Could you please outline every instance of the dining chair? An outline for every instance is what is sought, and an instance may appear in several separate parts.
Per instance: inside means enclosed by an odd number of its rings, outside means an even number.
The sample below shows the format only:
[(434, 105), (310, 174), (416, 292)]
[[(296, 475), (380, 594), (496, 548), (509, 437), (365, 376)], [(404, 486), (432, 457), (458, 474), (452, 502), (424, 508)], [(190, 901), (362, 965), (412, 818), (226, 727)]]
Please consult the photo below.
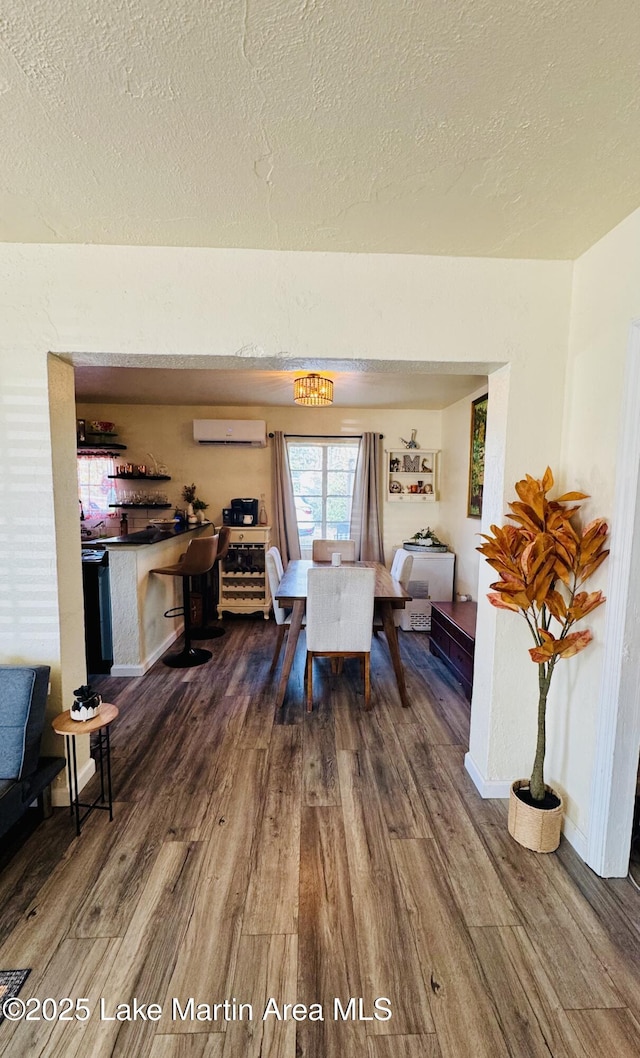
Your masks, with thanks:
[(342, 540), (314, 539), (312, 543), (312, 559), (315, 561), (328, 561), (330, 562), (334, 553), (340, 553), (342, 560), (346, 562), (352, 562), (356, 560), (356, 543), (354, 539)]
[[(413, 563), (413, 555), (399, 547), (395, 553), (391, 568), (391, 574), (392, 578), (398, 581), (403, 589), (408, 592)], [(394, 611), (393, 615), (395, 625), (400, 626), (402, 611), (399, 609)]]
[(360, 657), (363, 671), (365, 708), (370, 708), (370, 661), (375, 583), (375, 569), (368, 567), (325, 567), (313, 567), (308, 570), (306, 616), (307, 650), (306, 672), (307, 682), (307, 710), (311, 712), (313, 705), (313, 659), (319, 655), (333, 658)]
[[(413, 556), (399, 547), (395, 553), (390, 572), (391, 577), (398, 582), (407, 593), (413, 564)], [(373, 628), (374, 635), (377, 636), (380, 631), (384, 631), (384, 627), (381, 615), (376, 608), (374, 611)], [(396, 627), (400, 626), (401, 620), (402, 610), (398, 609), (393, 611), (393, 619)]]
[(273, 672), (276, 667), (286, 632), (291, 624), (291, 614), (288, 609), (280, 605), (275, 596), (284, 572), (282, 560), (279, 550), (275, 546), (268, 549), (265, 558), (266, 568), (273, 608), (274, 618), (278, 627), (278, 634), (273, 658), (269, 671)]
[(278, 547), (274, 545), (268, 549), (267, 554), (271, 554), (276, 566), (279, 580), (281, 580), (284, 574), (284, 567), (282, 558)]

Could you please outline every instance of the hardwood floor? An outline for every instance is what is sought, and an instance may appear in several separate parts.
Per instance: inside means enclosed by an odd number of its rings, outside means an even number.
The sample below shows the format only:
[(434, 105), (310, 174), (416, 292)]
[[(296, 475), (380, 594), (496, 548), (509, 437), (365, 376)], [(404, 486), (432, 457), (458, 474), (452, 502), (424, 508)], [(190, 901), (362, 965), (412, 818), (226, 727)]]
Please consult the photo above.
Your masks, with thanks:
[[(556, 854), (536, 857), (508, 838), (504, 804), (481, 800), (462, 765), (468, 734), (468, 704), (421, 634), (400, 634), (411, 708), (402, 709), (383, 639), (373, 641), (371, 712), (364, 712), (358, 662), (346, 662), (342, 677), (318, 663), (314, 713), (305, 714), (302, 653), (299, 649), (283, 710), (272, 707), (278, 677), (268, 674), (277, 629), (262, 620), (228, 620), (226, 636), (207, 644), (215, 656), (206, 666), (180, 672), (159, 664), (142, 679), (100, 679), (102, 694), (122, 711), (112, 730), (115, 820), (95, 812), (77, 840), (66, 809), (45, 820), (0, 875), (0, 967), (33, 969), (20, 997), (86, 998), (91, 1014), (87, 1021), (35, 1020), (0, 1024), (0, 1055), (34, 1058), (362, 1058), (636, 1058), (640, 1053), (640, 896), (627, 881), (597, 879), (564, 841)], [(161, 1005), (160, 1020), (112, 1020), (118, 1004), (134, 1002)]]

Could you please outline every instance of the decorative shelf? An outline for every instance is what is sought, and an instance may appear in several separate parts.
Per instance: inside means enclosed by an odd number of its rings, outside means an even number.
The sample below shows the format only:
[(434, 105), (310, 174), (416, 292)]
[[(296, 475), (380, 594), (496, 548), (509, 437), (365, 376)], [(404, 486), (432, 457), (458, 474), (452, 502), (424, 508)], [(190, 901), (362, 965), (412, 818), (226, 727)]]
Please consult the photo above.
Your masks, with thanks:
[(81, 442), (77, 444), (77, 451), (88, 453), (94, 452), (102, 454), (106, 454), (110, 453), (115, 454), (120, 451), (126, 450), (127, 446), (123, 444), (115, 443), (104, 443), (98, 442), (94, 443), (86, 442)]
[(110, 508), (141, 509), (145, 510), (152, 509), (168, 509), (173, 507), (173, 504), (169, 503), (130, 503), (123, 502), (119, 503), (108, 504)]
[(117, 474), (115, 475), (108, 475), (109, 479), (124, 481), (131, 480), (138, 480), (157, 481), (162, 480), (166, 481), (171, 480), (170, 475), (154, 475), (146, 474), (148, 475), (128, 474)]
[(385, 499), (390, 502), (434, 502), (438, 499), (437, 478), (437, 467), (438, 451), (422, 449), (404, 449), (386, 451), (386, 478)]

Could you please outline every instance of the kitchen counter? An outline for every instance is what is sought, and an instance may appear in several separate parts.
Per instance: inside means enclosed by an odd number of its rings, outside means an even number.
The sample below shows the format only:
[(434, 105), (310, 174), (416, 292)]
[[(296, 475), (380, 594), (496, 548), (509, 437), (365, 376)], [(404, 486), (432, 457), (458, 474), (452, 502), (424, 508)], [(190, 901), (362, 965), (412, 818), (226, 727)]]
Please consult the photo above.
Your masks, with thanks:
[(164, 618), (164, 613), (182, 604), (182, 584), (180, 578), (157, 575), (152, 570), (176, 564), (194, 535), (210, 535), (214, 529), (212, 523), (199, 523), (179, 530), (163, 531), (145, 529), (121, 536), (101, 539), (99, 543), (108, 553), (109, 561), (113, 643), (113, 657), (112, 676), (142, 676), (182, 632), (183, 617)]
[(150, 527), (123, 535), (106, 538), (100, 538), (94, 542), (100, 545), (111, 546), (131, 545), (135, 546), (153, 544), (189, 534), (212, 524), (207, 521), (201, 523), (191, 524), (166, 530)]

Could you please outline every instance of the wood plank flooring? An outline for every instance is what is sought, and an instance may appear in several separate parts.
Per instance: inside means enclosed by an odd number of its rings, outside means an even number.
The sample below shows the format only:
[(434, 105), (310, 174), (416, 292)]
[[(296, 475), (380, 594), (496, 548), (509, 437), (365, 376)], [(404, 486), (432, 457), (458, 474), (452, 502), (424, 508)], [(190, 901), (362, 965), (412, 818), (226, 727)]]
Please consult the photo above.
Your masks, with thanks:
[[(92, 1014), (87, 1021), (35, 1020), (0, 1024), (0, 1055), (23, 1058), (485, 1058), (637, 1058), (640, 1054), (640, 895), (625, 880), (603, 881), (592, 874), (564, 841), (554, 856), (535, 856), (507, 837), (505, 804), (481, 800), (463, 767), (469, 724), (468, 705), (449, 673), (429, 653), (425, 634), (400, 633), (411, 708), (401, 708), (383, 637), (373, 641), (371, 712), (364, 712), (358, 662), (346, 662), (340, 677), (318, 662), (313, 714), (305, 714), (302, 649), (298, 651), (283, 710), (273, 706), (278, 673), (268, 677), (276, 630), (271, 621), (229, 618), (226, 636), (208, 643), (214, 660), (194, 670), (172, 670), (159, 663), (140, 680), (100, 678), (100, 691), (122, 711), (112, 731), (115, 820), (96, 812), (77, 840), (66, 809), (41, 824), (0, 874), (0, 967), (33, 969), (20, 998), (86, 998)], [(161, 1005), (160, 1020), (114, 1020), (117, 1005), (132, 1002)]]

